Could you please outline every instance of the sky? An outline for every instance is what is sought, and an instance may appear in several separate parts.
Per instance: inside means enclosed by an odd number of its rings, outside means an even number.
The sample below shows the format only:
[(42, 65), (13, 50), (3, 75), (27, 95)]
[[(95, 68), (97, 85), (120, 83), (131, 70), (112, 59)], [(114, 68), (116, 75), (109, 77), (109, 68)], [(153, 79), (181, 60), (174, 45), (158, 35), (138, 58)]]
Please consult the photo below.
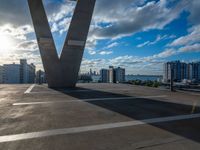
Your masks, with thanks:
[[(107, 68), (111, 65), (118, 67), (118, 66), (126, 68), (126, 73), (129, 74), (159, 75), (163, 74), (163, 63), (169, 61), (180, 60), (184, 62), (200, 61), (200, 0), (108, 0), (96, 0), (96, 4), (85, 50), (81, 66), (81, 72), (88, 72), (90, 68), (98, 72), (102, 68)], [(38, 69), (42, 69), (42, 64), (29, 10), (27, 0), (0, 0), (0, 64), (13, 63), (18, 63), (20, 58), (26, 58), (29, 63), (34, 63)], [(76, 3), (68, 0), (43, 0), (46, 12), (57, 49), (58, 55), (60, 54), (67, 32)]]

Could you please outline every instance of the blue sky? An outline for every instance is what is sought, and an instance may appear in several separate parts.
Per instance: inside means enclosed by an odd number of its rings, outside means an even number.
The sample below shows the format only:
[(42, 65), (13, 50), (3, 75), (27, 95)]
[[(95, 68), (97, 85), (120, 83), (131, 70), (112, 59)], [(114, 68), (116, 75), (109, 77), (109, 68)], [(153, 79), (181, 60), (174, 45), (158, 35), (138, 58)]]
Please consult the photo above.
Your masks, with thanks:
[[(200, 19), (198, 14), (200, 14), (200, 0), (115, 0), (111, 1), (103, 0), (97, 0), (88, 38), (81, 67), (81, 72), (87, 72), (91, 68), (97, 71), (101, 68), (106, 68), (110, 65), (125, 67), (128, 74), (163, 74), (163, 63), (167, 61), (178, 60), (189, 62), (192, 61), (199, 61), (200, 55)], [(1, 50), (5, 52), (0, 63), (11, 62), (17, 62), (19, 58), (26, 57), (30, 62), (34, 62), (37, 66), (37, 68), (42, 68), (42, 65), (29, 12), (26, 0), (19, 0), (18, 3), (14, 2), (9, 2), (5, 0), (0, 0), (0, 15), (1, 19), (0, 24), (0, 35), (5, 35), (12, 40), (12, 46), (7, 50)], [(59, 54), (61, 51), (74, 8), (77, 3), (66, 0), (43, 0), (58, 52)]]

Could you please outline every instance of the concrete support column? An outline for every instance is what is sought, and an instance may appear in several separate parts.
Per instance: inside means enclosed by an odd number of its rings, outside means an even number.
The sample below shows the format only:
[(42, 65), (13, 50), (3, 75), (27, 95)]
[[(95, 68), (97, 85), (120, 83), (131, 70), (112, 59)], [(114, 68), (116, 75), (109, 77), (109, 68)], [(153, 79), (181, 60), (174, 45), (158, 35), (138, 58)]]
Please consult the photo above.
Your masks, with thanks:
[(28, 0), (28, 2), (33, 22), (40, 51), (41, 56), (49, 87), (53, 88), (57, 88), (74, 87), (76, 84), (83, 54), (87, 38), (89, 29), (96, 0), (78, 0), (77, 3), (68, 32), (63, 48), (60, 58), (58, 57), (50, 28), (48, 22), (44, 7), (42, 1), (43, 0)]

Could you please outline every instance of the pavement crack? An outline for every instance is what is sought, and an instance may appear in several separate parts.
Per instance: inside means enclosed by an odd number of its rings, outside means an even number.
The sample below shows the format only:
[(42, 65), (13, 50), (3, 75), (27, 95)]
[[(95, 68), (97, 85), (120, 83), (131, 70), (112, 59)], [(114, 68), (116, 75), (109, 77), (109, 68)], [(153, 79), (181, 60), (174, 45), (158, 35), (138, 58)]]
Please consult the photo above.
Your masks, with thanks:
[(185, 138), (172, 138), (168, 139), (154, 143), (149, 144), (151, 143), (145, 145), (136, 147), (135, 149), (142, 149), (155, 147), (168, 144), (171, 143), (175, 143), (181, 141), (185, 140), (183, 139)]

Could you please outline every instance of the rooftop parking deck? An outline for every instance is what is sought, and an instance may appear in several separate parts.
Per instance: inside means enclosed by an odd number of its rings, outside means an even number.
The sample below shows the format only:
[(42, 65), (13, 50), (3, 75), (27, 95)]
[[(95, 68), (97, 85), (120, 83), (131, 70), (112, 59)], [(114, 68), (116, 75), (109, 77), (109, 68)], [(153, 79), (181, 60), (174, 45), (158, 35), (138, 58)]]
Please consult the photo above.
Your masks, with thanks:
[(57, 150), (106, 150), (110, 149), (121, 150), (131, 150), (135, 149), (154, 150), (160, 149), (164, 150), (175, 149), (187, 150), (200, 148), (200, 94), (196, 92), (170, 92), (166, 90), (146, 87), (121, 84), (78, 84), (76, 89), (50, 89), (45, 85), (0, 85), (0, 149), (3, 150)]

